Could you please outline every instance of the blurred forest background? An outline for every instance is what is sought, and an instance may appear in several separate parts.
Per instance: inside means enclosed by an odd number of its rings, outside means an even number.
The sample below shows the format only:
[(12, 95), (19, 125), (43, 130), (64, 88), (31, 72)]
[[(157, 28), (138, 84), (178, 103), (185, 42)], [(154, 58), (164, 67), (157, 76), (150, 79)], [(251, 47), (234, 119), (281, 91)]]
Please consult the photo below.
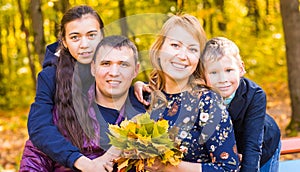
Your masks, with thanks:
[(247, 72), (246, 76), (256, 82), (266, 91), (268, 100), (267, 109), (270, 115), (274, 117), (281, 129), (283, 137), (294, 136), (299, 132), (300, 110), (299, 98), (300, 91), (299, 70), (300, 64), (299, 41), (300, 27), (299, 0), (260, 0), (16, 0), (0, 0), (0, 84), (0, 171), (17, 171), (23, 148), (24, 142), (28, 137), (26, 125), (30, 104), (34, 101), (36, 77), (41, 68), (45, 51), (45, 46), (57, 40), (59, 23), (64, 12), (73, 5), (86, 4), (91, 6), (98, 11), (104, 21), (106, 35), (115, 34), (127, 35), (137, 44), (141, 57), (142, 70), (137, 80), (147, 80), (147, 73), (151, 68), (147, 55), (147, 51), (160, 27), (168, 15), (180, 12), (188, 13), (196, 16), (203, 25), (208, 37), (224, 36), (232, 40), (239, 46), (242, 57), (245, 63)]

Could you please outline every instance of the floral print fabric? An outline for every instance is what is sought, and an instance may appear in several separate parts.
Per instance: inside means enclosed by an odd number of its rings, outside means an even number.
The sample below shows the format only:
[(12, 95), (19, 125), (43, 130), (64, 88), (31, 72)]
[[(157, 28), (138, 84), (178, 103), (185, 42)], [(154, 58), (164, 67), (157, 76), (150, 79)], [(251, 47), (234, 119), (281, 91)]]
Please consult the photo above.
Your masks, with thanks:
[(169, 94), (165, 93), (168, 102), (167, 107), (157, 109), (153, 111), (151, 115), (156, 119), (161, 118), (167, 119), (172, 129), (177, 128), (175, 129), (179, 132), (175, 139), (181, 142), (180, 148), (184, 151), (184, 161), (193, 162), (202, 164), (202, 171), (238, 171), (239, 163), (233, 128), (230, 118), (225, 106), (223, 105), (221, 97), (214, 92), (203, 87), (201, 90), (190, 92), (184, 92), (176, 94)]

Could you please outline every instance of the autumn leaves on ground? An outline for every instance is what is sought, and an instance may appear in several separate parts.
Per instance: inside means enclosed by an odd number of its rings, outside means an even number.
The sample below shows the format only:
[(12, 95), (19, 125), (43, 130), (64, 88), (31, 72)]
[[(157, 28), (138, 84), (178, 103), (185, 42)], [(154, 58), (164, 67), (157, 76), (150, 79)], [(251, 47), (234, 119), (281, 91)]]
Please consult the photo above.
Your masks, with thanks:
[[(1, 134), (0, 141), (0, 172), (14, 172), (18, 171), (20, 159), (22, 155), (23, 147), (25, 142), (28, 138), (27, 129), (27, 117), (29, 109), (24, 109), (20, 110), (2, 111), (0, 109), (0, 136)], [(273, 116), (280, 127), (283, 137), (287, 137), (285, 135), (284, 129), (289, 122), (291, 111), (289, 104), (290, 103), (288, 99), (277, 101), (279, 100), (275, 101), (269, 100), (267, 108), (268, 108), (268, 113)], [(287, 159), (292, 159), (296, 157), (293, 155), (286, 155), (281, 157), (282, 160)]]

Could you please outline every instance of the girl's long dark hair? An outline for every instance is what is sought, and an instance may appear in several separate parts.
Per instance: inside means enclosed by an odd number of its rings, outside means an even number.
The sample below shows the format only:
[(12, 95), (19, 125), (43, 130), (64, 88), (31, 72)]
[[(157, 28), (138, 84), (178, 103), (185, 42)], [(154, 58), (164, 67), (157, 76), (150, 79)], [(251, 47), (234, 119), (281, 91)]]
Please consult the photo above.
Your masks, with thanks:
[[(104, 35), (103, 30), (104, 26), (102, 20), (96, 11), (90, 7), (85, 5), (80, 5), (82, 6), (77, 6), (70, 9), (65, 13), (61, 21), (60, 32), (60, 45), (59, 49), (60, 54), (58, 58), (57, 68), (56, 75), (56, 90), (54, 99), (55, 105), (55, 112), (58, 116), (58, 120), (57, 124), (58, 128), (62, 134), (68, 138), (71, 142), (81, 150), (83, 150), (84, 140), (83, 138), (86, 138), (88, 142), (92, 139), (91, 136), (93, 134), (88, 134), (84, 131), (88, 130), (81, 127), (83, 127), (77, 117), (74, 108), (72, 100), (72, 82), (74, 71), (74, 67), (77, 61), (73, 58), (68, 49), (63, 46), (62, 41), (65, 37), (65, 25), (70, 22), (80, 18), (84, 15), (89, 14), (93, 15), (98, 21), (101, 29), (101, 34)], [(92, 125), (88, 127), (93, 127)]]

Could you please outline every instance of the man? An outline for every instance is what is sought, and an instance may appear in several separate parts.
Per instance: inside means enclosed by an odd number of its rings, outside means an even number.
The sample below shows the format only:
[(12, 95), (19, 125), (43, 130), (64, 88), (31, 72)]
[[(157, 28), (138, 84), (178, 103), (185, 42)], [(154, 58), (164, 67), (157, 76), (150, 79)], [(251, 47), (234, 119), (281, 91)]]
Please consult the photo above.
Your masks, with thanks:
[[(88, 83), (79, 83), (88, 85), (80, 88), (89, 88), (86, 96), (86, 91), (78, 90), (80, 94), (73, 94), (73, 99), (79, 99), (81, 104), (73, 104), (75, 109), (76, 119), (85, 133), (91, 132), (90, 137), (82, 136), (84, 152), (80, 152), (85, 156), (80, 156), (74, 165), (81, 168), (82, 171), (105, 171), (113, 171), (113, 165), (111, 160), (119, 156), (121, 151), (114, 148), (109, 144), (108, 129), (108, 124), (118, 124), (126, 118), (129, 119), (138, 114), (146, 112), (144, 106), (138, 101), (134, 95), (131, 83), (138, 73), (139, 69), (137, 48), (128, 38), (121, 36), (110, 36), (104, 38), (97, 46), (91, 66), (90, 70), (95, 79), (95, 83), (90, 87)], [(24, 164), (23, 170), (33, 167), (39, 167), (37, 171), (58, 171), (63, 172), (72, 170), (56, 162), (32, 145), (25, 147), (27, 154), (23, 154), (22, 158), (31, 163)], [(83, 79), (82, 70), (79, 70), (73, 73), (76, 81), (76, 75), (80, 75), (78, 79)], [(72, 92), (76, 89), (72, 88)]]
[[(102, 115), (97, 114), (97, 118), (100, 123), (102, 129), (101, 123), (104, 121), (109, 124), (119, 124), (126, 117), (131, 118), (139, 113), (145, 112), (145, 108), (137, 99), (134, 95), (131, 85), (132, 81), (137, 76), (139, 69), (137, 48), (128, 38), (121, 36), (111, 36), (103, 39), (99, 44), (96, 50), (93, 61), (91, 64), (91, 72), (95, 79), (95, 100)], [(105, 127), (106, 131), (109, 127)], [(108, 134), (104, 134), (104, 138)], [(101, 143), (103, 140), (99, 139)]]
[[(137, 99), (134, 95), (133, 87), (130, 86), (133, 80), (137, 75), (139, 70), (138, 55), (137, 48), (128, 38), (121, 36), (110, 36), (103, 39), (99, 44), (96, 50), (93, 61), (91, 64), (91, 73), (95, 78), (96, 82), (95, 89), (95, 99), (99, 111), (96, 112), (98, 121), (100, 125), (100, 147), (103, 149), (108, 149), (108, 154), (119, 154), (114, 150), (108, 148), (110, 148), (109, 140), (107, 135), (108, 131), (108, 124), (118, 124), (126, 118), (130, 119), (136, 115), (145, 112), (145, 108)], [(112, 168), (108, 164), (104, 164), (107, 170), (111, 172)]]

